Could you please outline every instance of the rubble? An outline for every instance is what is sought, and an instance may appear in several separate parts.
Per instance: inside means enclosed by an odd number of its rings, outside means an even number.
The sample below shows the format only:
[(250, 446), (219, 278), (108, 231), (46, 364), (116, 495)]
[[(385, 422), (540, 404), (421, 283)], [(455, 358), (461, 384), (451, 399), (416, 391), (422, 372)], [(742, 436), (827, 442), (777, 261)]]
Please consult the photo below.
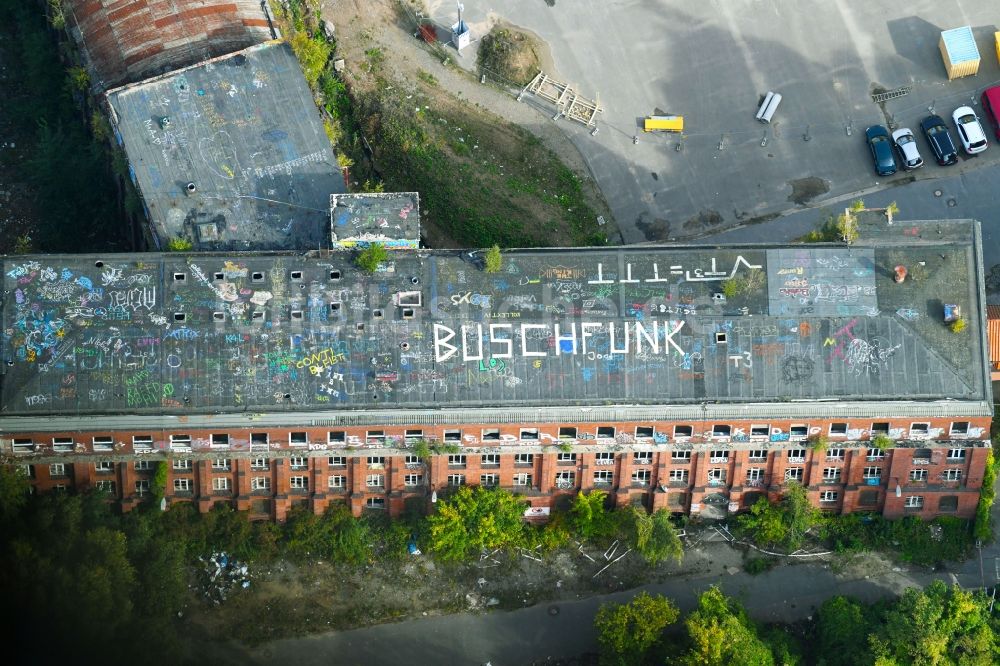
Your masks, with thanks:
[(198, 560), (204, 564), (200, 577), (205, 598), (217, 605), (225, 601), (230, 592), (237, 586), (243, 589), (248, 589), (251, 584), (248, 566), (225, 552), (218, 552), (212, 554), (207, 560), (201, 556)]

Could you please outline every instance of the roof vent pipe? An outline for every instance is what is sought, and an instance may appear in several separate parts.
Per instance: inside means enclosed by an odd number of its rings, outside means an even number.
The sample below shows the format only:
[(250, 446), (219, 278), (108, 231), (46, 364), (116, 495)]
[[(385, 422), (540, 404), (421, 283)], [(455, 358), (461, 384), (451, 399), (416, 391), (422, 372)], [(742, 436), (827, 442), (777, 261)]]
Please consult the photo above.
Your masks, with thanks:
[(194, 182), (188, 182), (185, 187), (185, 189), (188, 195), (194, 194), (196, 191), (196, 186)]

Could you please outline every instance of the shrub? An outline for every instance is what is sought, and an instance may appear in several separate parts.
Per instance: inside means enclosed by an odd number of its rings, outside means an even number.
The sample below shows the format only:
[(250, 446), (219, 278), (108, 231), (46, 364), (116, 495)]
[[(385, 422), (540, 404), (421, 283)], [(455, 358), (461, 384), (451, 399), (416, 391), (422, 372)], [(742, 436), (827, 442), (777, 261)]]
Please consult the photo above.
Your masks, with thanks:
[(887, 435), (880, 433), (871, 440), (872, 448), (884, 449), (891, 449), (895, 447), (895, 441)]
[(827, 436), (821, 433), (809, 436), (808, 441), (810, 442), (812, 451), (818, 454), (822, 454), (827, 451), (829, 442)]
[(372, 243), (359, 254), (356, 261), (358, 267), (367, 273), (374, 274), (378, 269), (381, 264), (387, 260), (389, 256), (388, 252), (381, 243)]
[(311, 37), (308, 33), (299, 31), (292, 36), (290, 43), (301, 66), (306, 80), (311, 89), (315, 89), (332, 51), (331, 46), (321, 37)]
[(984, 542), (992, 540), (993, 536), (991, 521), (991, 509), (995, 499), (994, 485), (997, 477), (998, 467), (997, 461), (991, 449), (987, 455), (986, 464), (982, 484), (980, 498), (977, 508), (973, 531), (975, 538)]
[(744, 570), (751, 575), (758, 575), (772, 569), (777, 563), (777, 558), (760, 556), (756, 557), (751, 557), (746, 560), (744, 564)]
[(963, 332), (966, 328), (966, 322), (964, 318), (958, 318), (951, 322), (949, 326), (951, 332), (957, 334)]
[(498, 245), (494, 245), (488, 249), (485, 255), (485, 271), (488, 273), (496, 273), (500, 271), (502, 267), (502, 258), (501, 251)]
[(193, 249), (193, 242), (188, 239), (180, 237), (175, 237), (168, 240), (167, 250), (173, 252), (185, 252)]

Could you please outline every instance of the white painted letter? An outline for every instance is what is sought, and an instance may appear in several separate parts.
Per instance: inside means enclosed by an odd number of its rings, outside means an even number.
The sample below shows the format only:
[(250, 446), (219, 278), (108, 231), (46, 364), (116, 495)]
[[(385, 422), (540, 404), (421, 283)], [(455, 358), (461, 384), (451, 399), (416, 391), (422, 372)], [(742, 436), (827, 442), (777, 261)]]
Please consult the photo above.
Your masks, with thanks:
[(502, 353), (498, 353), (491, 351), (491, 356), (495, 358), (512, 358), (512, 335), (509, 333), (507, 338), (503, 338), (497, 337), (496, 332), (499, 329), (512, 329), (512, 324), (492, 324), (489, 326), (490, 334), (490, 340), (491, 344), (497, 344), (505, 346), (506, 351)]
[(521, 345), (522, 355), (526, 357), (533, 357), (531, 356), (542, 357), (547, 356), (547, 352), (531, 352), (527, 351), (527, 345), (526, 330), (530, 328), (533, 329), (547, 329), (549, 326), (542, 324), (522, 324), (520, 328)]
[(651, 336), (639, 320), (635, 322), (636, 353), (642, 352), (642, 342), (644, 338), (652, 349), (652, 353), (659, 354), (659, 338), (658, 321), (653, 320), (653, 332)]
[(672, 331), (665, 331), (665, 340), (664, 353), (670, 348), (667, 345), (673, 346), (676, 351), (683, 355), (685, 352), (672, 339), (684, 326), (685, 322), (683, 320), (675, 323), (677, 324)]
[(556, 355), (559, 356), (562, 352), (561, 341), (571, 341), (572, 345), (572, 350), (565, 353), (575, 355), (577, 352), (577, 339), (575, 323), (571, 323), (571, 333), (568, 335), (560, 335), (560, 324), (556, 323), (554, 326), (554, 332), (556, 340)]
[[(441, 362), (446, 360), (457, 353), (457, 347), (447, 343), (455, 336), (454, 330), (442, 325), (436, 323), (433, 325), (435, 354), (435, 361)], [(447, 331), (447, 337), (440, 337), (440, 330)], [(441, 347), (447, 348), (443, 356), (440, 351)]]
[(615, 332), (616, 330), (615, 321), (609, 322), (610, 336), (610, 352), (613, 354), (627, 354), (629, 350), (629, 327), (627, 322), (623, 322), (624, 336), (624, 346), (620, 349), (615, 349)]
[(471, 356), (468, 354), (467, 343), (467, 331), (468, 327), (464, 325), (461, 327), (462, 335), (462, 340), (463, 360), (466, 361), (483, 359), (483, 349), (482, 326), (481, 324), (477, 324), (477, 332), (478, 356)]
[(593, 328), (598, 329), (602, 327), (602, 325), (598, 323), (589, 322), (581, 323), (582, 354), (587, 354), (587, 339), (592, 335), (588, 332), (588, 328)]

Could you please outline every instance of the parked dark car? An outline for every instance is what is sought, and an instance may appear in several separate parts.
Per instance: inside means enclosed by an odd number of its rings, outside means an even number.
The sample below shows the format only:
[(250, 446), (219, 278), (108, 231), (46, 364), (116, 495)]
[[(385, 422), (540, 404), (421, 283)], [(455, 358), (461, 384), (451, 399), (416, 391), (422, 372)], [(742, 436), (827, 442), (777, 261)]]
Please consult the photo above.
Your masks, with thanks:
[(881, 176), (887, 176), (896, 173), (897, 167), (893, 151), (892, 140), (886, 128), (880, 125), (870, 126), (865, 131), (866, 139), (871, 151), (877, 174)]
[(939, 115), (931, 115), (921, 121), (920, 126), (938, 164), (943, 166), (955, 164), (958, 160), (957, 150), (944, 120)]

